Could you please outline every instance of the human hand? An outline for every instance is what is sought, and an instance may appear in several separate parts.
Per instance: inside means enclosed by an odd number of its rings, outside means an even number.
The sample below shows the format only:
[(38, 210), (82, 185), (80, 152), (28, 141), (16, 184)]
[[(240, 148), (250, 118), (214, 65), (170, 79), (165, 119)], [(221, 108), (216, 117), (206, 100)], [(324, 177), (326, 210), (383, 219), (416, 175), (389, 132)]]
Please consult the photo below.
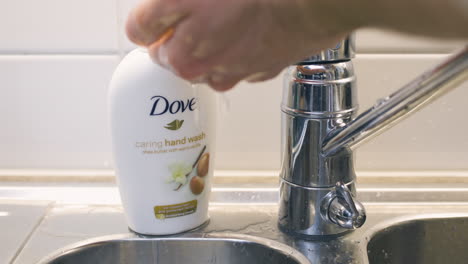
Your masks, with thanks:
[(232, 88), (235, 84), (244, 79), (251, 82), (262, 81), (275, 77), (285, 67), (322, 50), (333, 46), (357, 26), (347, 21), (341, 21), (339, 14), (331, 19), (329, 14), (333, 12), (325, 1), (319, 0), (146, 0), (133, 10), (127, 21), (127, 36), (136, 44), (147, 47), (152, 59), (187, 80), (202, 80), (217, 90), (223, 91)]

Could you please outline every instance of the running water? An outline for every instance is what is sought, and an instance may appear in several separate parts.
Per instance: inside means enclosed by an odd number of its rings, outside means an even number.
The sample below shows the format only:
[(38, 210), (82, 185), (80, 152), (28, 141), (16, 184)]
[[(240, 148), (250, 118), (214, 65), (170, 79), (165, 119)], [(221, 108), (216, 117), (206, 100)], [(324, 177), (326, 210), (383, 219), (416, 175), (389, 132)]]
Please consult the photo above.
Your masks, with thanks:
[[(200, 90), (201, 88), (198, 83), (191, 83), (191, 85), (194, 91), (194, 95), (197, 101), (199, 102), (200, 100)], [(194, 112), (194, 120), (195, 124), (199, 130), (201, 130), (200, 125), (200, 108), (199, 110), (200, 104)]]
[(218, 103), (218, 107), (219, 113), (220, 113), (218, 118), (222, 119), (222, 118), (230, 112), (231, 108), (231, 102), (226, 92), (220, 92), (222, 93), (218, 93), (217, 99)]
[[(224, 118), (231, 110), (231, 102), (229, 97), (226, 92), (217, 92), (216, 95), (216, 100), (218, 113), (216, 122), (219, 122), (224, 119)], [(206, 84), (199, 82), (195, 82), (191, 83), (191, 85), (194, 89), (194, 96), (200, 100), (200, 97), (203, 93), (200, 92), (201, 89), (212, 89), (206, 86)], [(195, 111), (194, 121), (195, 121), (198, 125), (200, 120), (199, 111)]]

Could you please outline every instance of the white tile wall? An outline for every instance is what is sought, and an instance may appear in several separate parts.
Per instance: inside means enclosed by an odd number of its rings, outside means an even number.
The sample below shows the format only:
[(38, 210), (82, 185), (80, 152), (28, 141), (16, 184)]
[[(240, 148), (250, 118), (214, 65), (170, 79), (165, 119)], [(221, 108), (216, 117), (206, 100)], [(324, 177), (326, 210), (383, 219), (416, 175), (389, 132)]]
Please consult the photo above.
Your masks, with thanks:
[(118, 62), (118, 56), (114, 55), (86, 56), (80, 55), (70, 56), (37, 56), (0, 56), (0, 79), (1, 83), (0, 96), (0, 168), (104, 168), (109, 167), (110, 153), (109, 133), (107, 123), (106, 107), (107, 85), (113, 70)]
[(356, 35), (357, 39), (356, 44), (357, 51), (360, 53), (403, 53), (407, 54), (416, 53), (449, 53), (463, 45), (467, 41), (459, 40), (444, 40), (418, 36), (412, 36), (405, 34), (375, 29), (365, 29), (357, 31)]
[(119, 38), (121, 46), (123, 53), (127, 53), (137, 47), (136, 45), (129, 41), (125, 34), (125, 23), (128, 15), (134, 6), (136, 6), (138, 3), (144, 1), (142, 0), (117, 0), (119, 5), (119, 31), (118, 29)]
[[(382, 135), (360, 148), (357, 155), (356, 169), (370, 169), (374, 170), (385, 169), (468, 169), (468, 125), (464, 122), (466, 102), (468, 98), (468, 83), (465, 84)], [(279, 107), (281, 95), (281, 75), (274, 80), (258, 84), (242, 84), (234, 91), (227, 93), (231, 111), (224, 115), (220, 127), (219, 156), (217, 167), (225, 169), (279, 169), (280, 129), (280, 112)], [(373, 105), (376, 100), (386, 96), (406, 83), (432, 65), (443, 59), (447, 55), (416, 55), (360, 55), (354, 60), (358, 82), (359, 99), (361, 111)]]
[[(139, 0), (103, 0), (97, 1), (47, 0), (37, 1), (18, 0), (0, 2), (0, 113), (0, 169), (23, 168), (104, 169), (111, 168), (111, 157), (106, 112), (106, 93), (108, 80), (121, 55), (136, 47), (125, 38), (124, 26), (127, 13)], [(468, 86), (464, 86), (360, 149), (357, 161), (357, 169), (468, 169), (468, 143), (464, 136), (468, 130), (468, 125), (461, 121), (464, 117), (462, 108), (468, 97)], [(218, 147), (218, 169), (277, 169), (279, 165), (281, 81), (279, 77), (274, 80), (258, 84), (242, 84), (227, 95), (231, 108), (222, 117)], [(460, 45), (461, 41), (438, 41), (425, 38), (413, 37), (370, 29), (357, 32), (357, 44), (359, 55), (355, 62), (359, 80), (359, 89), (362, 109), (401, 85), (423, 70), (443, 57)]]
[(279, 165), (280, 133), (281, 126), (280, 119), (280, 109), (282, 82), (282, 74), (270, 81), (254, 84), (242, 83), (233, 90), (225, 93), (224, 97), (221, 97), (220, 103), (228, 106), (220, 107), (227, 110), (221, 112), (219, 126), (219, 132), (217, 167), (223, 169), (277, 169)]
[[(358, 152), (357, 159), (357, 169), (397, 169), (401, 170), (430, 169), (435, 170), (468, 169), (468, 125), (465, 121), (466, 105), (468, 98), (468, 82), (465, 83), (388, 131), (362, 147)], [(446, 55), (361, 55), (356, 61), (356, 69), (359, 80), (359, 99), (363, 110), (371, 106), (377, 98), (383, 97), (424, 71), (427, 68), (444, 59)]]
[(5, 0), (0, 2), (0, 53), (7, 53), (108, 53), (117, 51), (117, 12), (114, 0), (79, 0), (43, 0), (39, 1), (23, 0)]

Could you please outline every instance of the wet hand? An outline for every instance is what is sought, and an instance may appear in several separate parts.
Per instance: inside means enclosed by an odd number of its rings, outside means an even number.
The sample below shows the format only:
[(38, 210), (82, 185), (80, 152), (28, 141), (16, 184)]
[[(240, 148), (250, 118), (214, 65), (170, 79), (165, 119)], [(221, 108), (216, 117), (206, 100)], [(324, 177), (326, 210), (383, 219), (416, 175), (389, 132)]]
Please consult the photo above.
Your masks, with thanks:
[(217, 90), (223, 91), (231, 88), (241, 80), (253, 82), (267, 80), (276, 76), (285, 67), (321, 50), (333, 46), (354, 28), (335, 18), (330, 19), (323, 10), (329, 8), (318, 0), (146, 0), (133, 10), (127, 21), (127, 34), (130, 40), (141, 46), (147, 47), (150, 55), (154, 61), (168, 68), (181, 77), (193, 81), (204, 81)]

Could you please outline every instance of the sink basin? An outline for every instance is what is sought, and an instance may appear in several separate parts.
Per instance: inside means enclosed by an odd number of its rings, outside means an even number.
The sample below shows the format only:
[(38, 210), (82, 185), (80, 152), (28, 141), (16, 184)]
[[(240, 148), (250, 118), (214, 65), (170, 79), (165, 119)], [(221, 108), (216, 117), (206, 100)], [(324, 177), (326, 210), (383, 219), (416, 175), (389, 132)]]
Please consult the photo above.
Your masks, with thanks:
[(115, 237), (99, 238), (63, 249), (41, 261), (40, 264), (80, 264), (85, 263), (116, 264), (120, 263), (163, 264), (214, 264), (218, 263), (227, 264), (306, 264), (310, 263), (306, 258), (293, 248), (271, 240), (243, 235), (219, 235), (207, 234), (202, 237), (143, 238), (130, 235)]
[[(281, 232), (278, 227), (278, 188), (258, 188), (259, 183), (249, 183), (242, 188), (227, 184), (214, 190), (210, 207), (210, 223), (187, 233), (166, 237), (140, 237), (128, 231), (121, 208), (117, 205), (102, 205), (103, 200), (89, 201), (87, 197), (105, 197), (103, 188), (70, 187), (64, 191), (59, 187), (30, 187), (18, 190), (13, 187), (0, 188), (0, 196), (9, 198), (8, 193), (37, 199), (61, 201), (53, 206), (44, 219), (16, 254), (15, 264), (77, 263), (198, 264), (230, 263), (241, 264), (286, 264), (290, 263), (309, 264), (433, 264), (468, 264), (468, 177), (461, 179), (458, 174), (453, 176), (455, 182), (440, 183), (442, 175), (437, 175), (432, 183), (423, 185), (419, 182), (432, 180), (418, 177), (409, 183), (379, 183), (370, 183), (358, 192), (360, 200), (364, 202), (368, 213), (368, 221), (363, 227), (339, 237), (310, 238), (297, 237)], [(89, 236), (97, 238), (80, 242)], [(64, 241), (72, 245), (64, 248)], [(61, 194), (54, 198), (48, 194)]]
[(439, 264), (443, 263), (458, 264), (467, 263), (468, 257), (468, 217), (464, 216), (441, 216), (439, 217), (408, 220), (393, 224), (375, 233), (369, 242), (368, 247), (369, 264), (399, 264), (403, 263), (420, 264)]

